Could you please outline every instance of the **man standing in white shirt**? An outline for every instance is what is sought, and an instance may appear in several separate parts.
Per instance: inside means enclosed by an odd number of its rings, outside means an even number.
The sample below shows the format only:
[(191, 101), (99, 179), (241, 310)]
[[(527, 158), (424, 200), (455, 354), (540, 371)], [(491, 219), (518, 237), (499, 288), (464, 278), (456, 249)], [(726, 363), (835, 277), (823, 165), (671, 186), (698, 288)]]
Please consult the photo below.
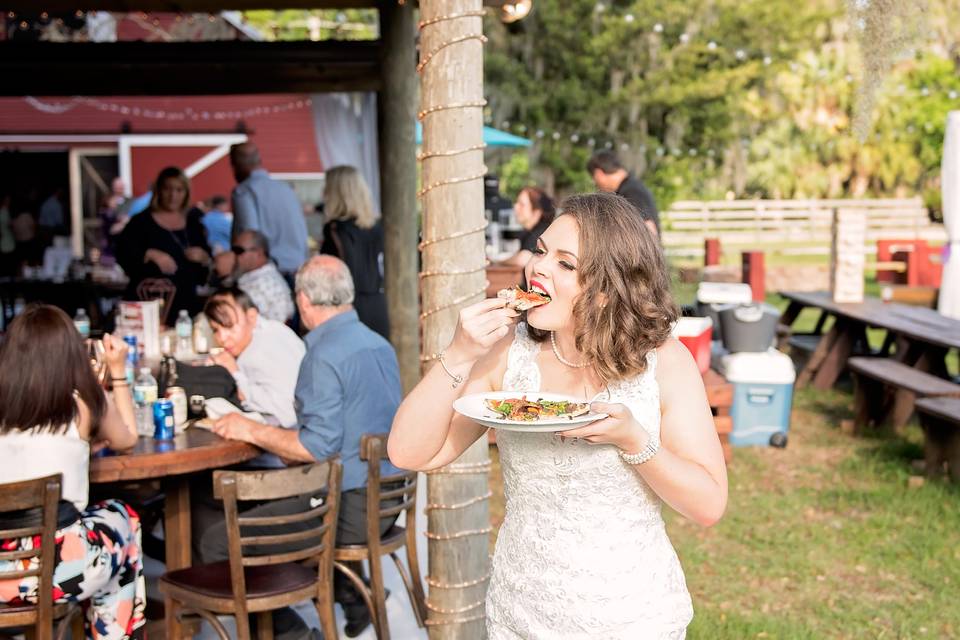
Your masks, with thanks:
[(240, 233), (234, 240), (231, 248), (236, 257), (237, 287), (250, 297), (262, 317), (281, 322), (285, 322), (293, 316), (294, 306), (290, 287), (270, 257), (268, 240), (260, 231), (250, 230)]
[(263, 317), (249, 295), (236, 288), (219, 291), (209, 298), (204, 309), (218, 343), (225, 349), (212, 357), (214, 363), (223, 366), (233, 375), (245, 410), (257, 412), (286, 428), (298, 425), (294, 404), (294, 393), (301, 361), (305, 353), (305, 344), (290, 328), (280, 322)]

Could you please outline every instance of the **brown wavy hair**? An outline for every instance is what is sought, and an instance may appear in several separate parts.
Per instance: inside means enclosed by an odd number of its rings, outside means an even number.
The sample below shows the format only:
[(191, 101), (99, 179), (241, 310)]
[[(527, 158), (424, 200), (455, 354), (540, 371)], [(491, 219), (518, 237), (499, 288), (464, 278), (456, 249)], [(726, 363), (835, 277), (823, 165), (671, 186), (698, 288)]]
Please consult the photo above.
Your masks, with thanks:
[[(672, 296), (668, 271), (658, 242), (646, 227), (632, 205), (623, 197), (610, 193), (571, 195), (561, 203), (560, 216), (572, 216), (579, 226), (579, 251), (577, 273), (581, 293), (573, 305), (576, 349), (593, 363), (596, 371), (607, 382), (628, 379), (644, 372), (647, 366), (646, 355), (670, 338), (672, 325), (680, 315)], [(530, 335), (537, 341), (547, 340), (550, 332), (529, 327)]]
[(0, 350), (0, 433), (23, 431), (35, 428), (53, 433), (64, 433), (70, 424), (80, 416), (74, 393), (90, 408), (92, 421), (91, 432), (95, 433), (106, 410), (106, 398), (95, 377), (81, 338), (69, 317), (62, 310), (49, 305), (31, 304), (11, 322)]

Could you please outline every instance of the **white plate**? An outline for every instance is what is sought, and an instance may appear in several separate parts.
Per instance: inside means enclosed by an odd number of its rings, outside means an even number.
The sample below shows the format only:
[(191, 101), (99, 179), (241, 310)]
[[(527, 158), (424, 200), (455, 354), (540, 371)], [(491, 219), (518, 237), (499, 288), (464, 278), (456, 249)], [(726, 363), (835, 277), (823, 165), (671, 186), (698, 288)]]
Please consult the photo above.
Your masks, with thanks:
[(454, 410), (484, 426), (500, 429), (522, 432), (554, 432), (570, 430), (606, 417), (606, 415), (592, 412), (571, 418), (564, 417), (538, 420), (533, 422), (501, 419), (497, 417), (497, 413), (487, 408), (484, 403), (485, 400), (515, 398), (525, 396), (532, 401), (538, 400), (584, 402), (582, 398), (553, 393), (526, 393), (502, 391), (466, 395), (456, 400), (453, 405)]

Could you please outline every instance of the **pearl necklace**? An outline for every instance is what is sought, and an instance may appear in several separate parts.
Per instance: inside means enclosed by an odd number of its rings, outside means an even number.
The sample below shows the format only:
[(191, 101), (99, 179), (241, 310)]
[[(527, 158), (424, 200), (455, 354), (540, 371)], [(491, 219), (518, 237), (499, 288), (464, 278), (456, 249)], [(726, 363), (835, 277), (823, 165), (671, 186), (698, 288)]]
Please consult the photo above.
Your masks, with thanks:
[(590, 362), (576, 363), (566, 360), (560, 353), (556, 341), (554, 332), (551, 332), (550, 336), (553, 353), (560, 362), (565, 365), (572, 368), (582, 368), (588, 366)]

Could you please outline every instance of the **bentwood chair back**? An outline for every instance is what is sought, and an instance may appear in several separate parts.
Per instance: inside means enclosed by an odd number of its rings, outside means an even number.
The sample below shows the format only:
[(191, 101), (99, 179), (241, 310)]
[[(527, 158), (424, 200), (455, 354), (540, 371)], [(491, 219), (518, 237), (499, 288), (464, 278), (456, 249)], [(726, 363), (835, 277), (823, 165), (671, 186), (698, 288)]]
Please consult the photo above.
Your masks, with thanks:
[[(38, 582), (36, 603), (26, 602), (0, 605), (0, 629), (33, 626), (33, 637), (37, 640), (51, 640), (54, 636), (54, 622), (58, 620), (57, 639), (65, 638), (71, 619), (76, 621), (82, 635), (82, 618), (78, 617), (79, 608), (71, 603), (54, 604), (53, 599), (53, 575), (56, 549), (55, 544), (62, 476), (58, 474), (38, 479), (0, 485), (0, 501), (3, 517), (0, 521), (0, 540), (34, 538), (34, 543), (28, 549), (0, 551), (0, 563), (14, 562), (12, 570), (0, 571), (0, 583), (8, 581), (20, 583), (25, 579), (33, 579)], [(15, 527), (8, 524), (12, 519), (16, 519), (18, 523)]]
[[(337, 638), (333, 606), (333, 553), (338, 515), (342, 466), (337, 457), (322, 462), (275, 470), (255, 471), (218, 471), (214, 473), (214, 496), (224, 502), (229, 561), (195, 566), (165, 574), (161, 579), (160, 590), (164, 593), (168, 619), (176, 629), (180, 620), (170, 620), (178, 609), (182, 616), (196, 615), (208, 621), (224, 640), (232, 640), (216, 616), (220, 614), (234, 614), (238, 639), (247, 640), (251, 637), (248, 614), (256, 614), (258, 640), (270, 640), (272, 636), (272, 611), (308, 599), (314, 601), (325, 637)], [(266, 502), (292, 499), (303, 508), (287, 510), (284, 515), (252, 516), (241, 514), (238, 503), (246, 501)], [(311, 567), (304, 565), (304, 560), (315, 560)]]
[[(345, 575), (359, 592), (370, 611), (378, 640), (389, 640), (389, 629), (386, 612), (386, 598), (382, 567), (382, 556), (389, 555), (396, 565), (408, 594), (419, 626), (423, 628), (427, 615), (424, 592), (418, 563), (416, 541), (417, 472), (406, 472), (385, 476), (381, 476), (381, 462), (385, 459), (387, 436), (383, 434), (366, 434), (361, 438), (360, 457), (368, 463), (366, 503), (368, 543), (355, 545), (338, 545), (334, 553), (335, 567)], [(371, 574), (369, 587), (345, 562), (356, 562), (368, 560)], [(380, 536), (380, 519), (398, 516), (405, 513), (405, 527), (393, 526)], [(396, 553), (405, 546), (409, 574)]]

